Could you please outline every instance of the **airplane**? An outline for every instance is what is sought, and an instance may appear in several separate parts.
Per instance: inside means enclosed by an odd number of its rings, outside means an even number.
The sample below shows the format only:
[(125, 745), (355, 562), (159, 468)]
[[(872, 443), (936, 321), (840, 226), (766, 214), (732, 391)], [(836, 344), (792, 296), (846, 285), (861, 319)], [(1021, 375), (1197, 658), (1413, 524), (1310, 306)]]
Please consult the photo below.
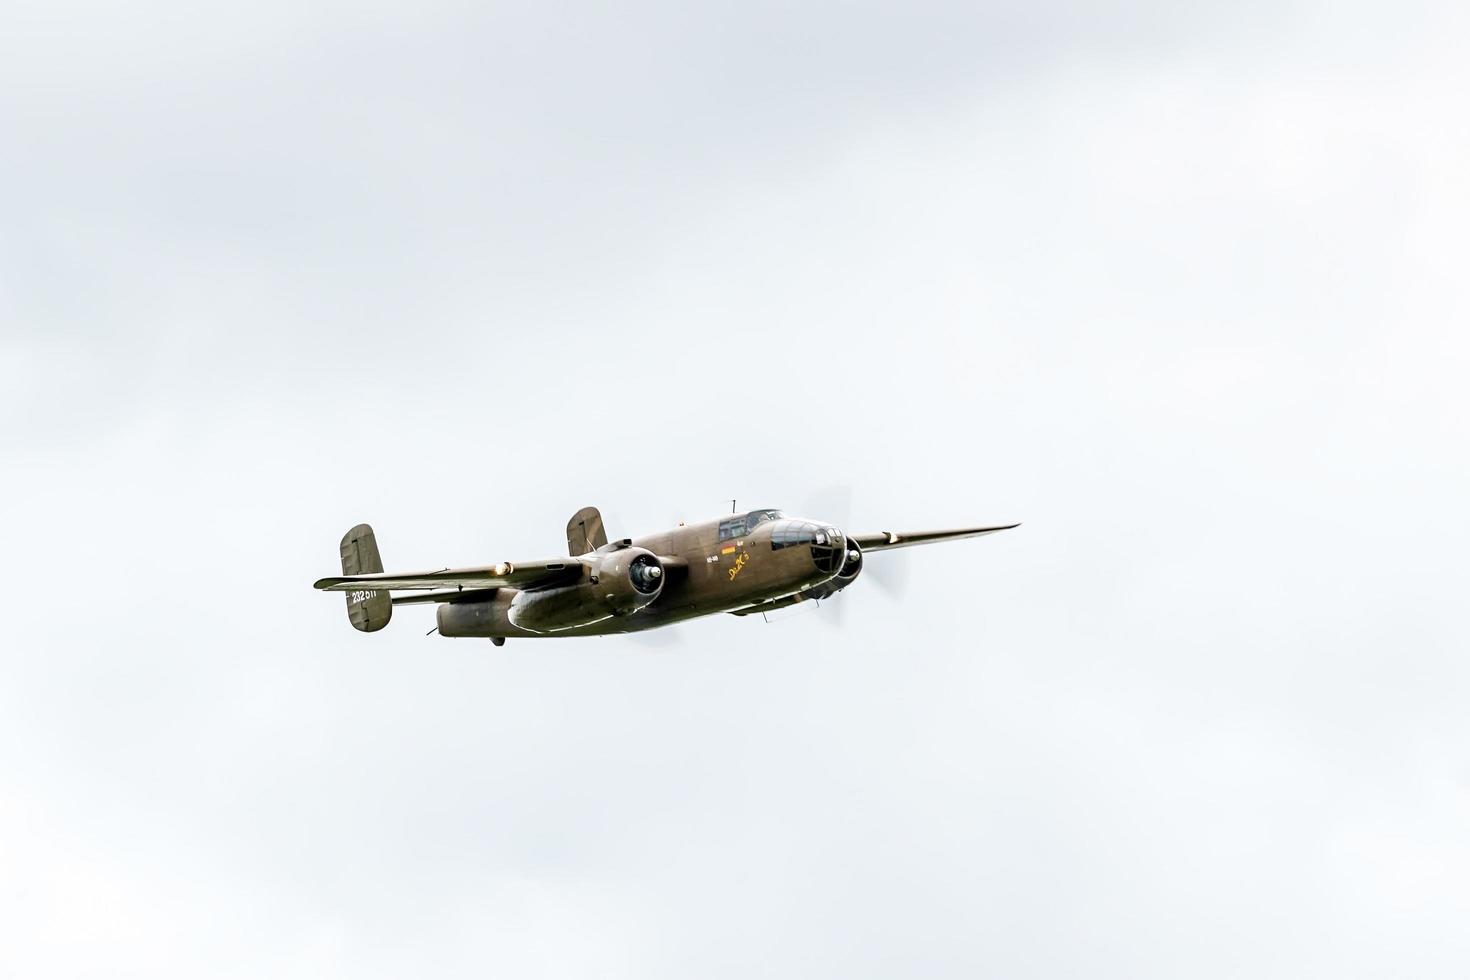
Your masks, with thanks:
[(640, 538), (609, 541), (598, 508), (585, 506), (567, 524), (568, 557), (401, 574), (385, 574), (373, 529), (365, 523), (348, 530), (340, 545), (342, 574), (314, 582), (317, 590), (345, 592), (349, 621), (356, 630), (372, 633), (388, 625), (395, 605), (426, 603), (437, 604), (437, 633), (447, 637), (482, 637), (501, 647), (507, 638), (564, 637), (634, 633), (720, 612), (744, 617), (834, 596), (857, 580), (868, 553), (981, 536), (1020, 526), (1013, 524), (930, 531), (847, 534), (831, 523), (790, 517), (778, 509), (757, 509)]

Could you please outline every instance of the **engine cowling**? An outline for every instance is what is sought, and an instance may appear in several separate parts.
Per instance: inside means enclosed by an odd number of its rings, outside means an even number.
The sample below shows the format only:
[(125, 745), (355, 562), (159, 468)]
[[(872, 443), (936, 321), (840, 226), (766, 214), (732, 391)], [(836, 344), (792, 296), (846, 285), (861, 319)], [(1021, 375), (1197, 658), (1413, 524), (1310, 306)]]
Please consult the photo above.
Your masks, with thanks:
[(861, 548), (849, 537), (846, 542), (847, 551), (842, 565), (837, 574), (830, 579), (801, 593), (803, 599), (825, 599), (838, 593), (857, 579), (863, 569), (863, 557)]
[(641, 548), (623, 547), (615, 550), (594, 552), (581, 557), (585, 572), (579, 583), (565, 587), (516, 593), (507, 611), (509, 622), (518, 628), (539, 633), (547, 633), (588, 625), (613, 617), (631, 614), (655, 601), (661, 593), (666, 577), (662, 562), (653, 553)]

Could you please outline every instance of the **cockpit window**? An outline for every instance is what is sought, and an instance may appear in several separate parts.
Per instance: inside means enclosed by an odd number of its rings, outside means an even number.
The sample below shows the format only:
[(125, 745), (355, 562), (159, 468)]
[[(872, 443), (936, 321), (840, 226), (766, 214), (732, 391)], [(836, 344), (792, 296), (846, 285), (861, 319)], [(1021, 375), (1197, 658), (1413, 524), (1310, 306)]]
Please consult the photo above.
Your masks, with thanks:
[(770, 521), (780, 519), (784, 517), (781, 511), (773, 509), (765, 509), (750, 512), (746, 514), (734, 516), (721, 521), (719, 528), (719, 541), (724, 541), (745, 536), (760, 524)]

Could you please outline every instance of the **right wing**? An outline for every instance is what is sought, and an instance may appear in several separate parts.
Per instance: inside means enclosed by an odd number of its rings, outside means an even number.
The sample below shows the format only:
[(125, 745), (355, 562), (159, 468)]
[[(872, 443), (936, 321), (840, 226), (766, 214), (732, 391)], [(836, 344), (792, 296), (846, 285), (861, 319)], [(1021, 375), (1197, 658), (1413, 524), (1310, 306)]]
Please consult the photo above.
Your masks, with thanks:
[(946, 541), (977, 537), (1017, 527), (1019, 523), (1009, 525), (978, 527), (944, 530), (903, 532), (885, 531), (867, 534), (849, 534), (848, 538), (856, 542), (863, 552), (880, 551)]
[(466, 590), (488, 590), (498, 588), (512, 588), (520, 590), (543, 588), (572, 583), (581, 578), (584, 566), (573, 558), (561, 558), (528, 562), (504, 563), (482, 567), (407, 573), (378, 573), (327, 577), (314, 582), (314, 588), (327, 591), (394, 590), (451, 590), (450, 595)]

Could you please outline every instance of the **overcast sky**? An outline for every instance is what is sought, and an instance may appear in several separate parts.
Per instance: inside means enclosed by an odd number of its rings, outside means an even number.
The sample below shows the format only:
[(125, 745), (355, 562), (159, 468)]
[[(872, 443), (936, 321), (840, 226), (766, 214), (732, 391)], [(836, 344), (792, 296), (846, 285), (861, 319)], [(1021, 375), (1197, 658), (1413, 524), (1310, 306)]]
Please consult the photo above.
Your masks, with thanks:
[[(1466, 630), (1470, 213), (1470, 24), (1460, 4), (1079, 2), (546, 5), (0, 2), (0, 977), (1053, 978), (1465, 977), (1470, 967), (1470, 630)], [(865, 576), (832, 607), (771, 624), (721, 617), (682, 626), (661, 644), (624, 638), (508, 642), (430, 638), (431, 612), (406, 607), (377, 635), (350, 630), (340, 597), (312, 592), (348, 526), (371, 521), (390, 570), (551, 557), (577, 507), (599, 505), (615, 537), (718, 515), (732, 497), (879, 530), (1024, 520), (1016, 532), (911, 552), (898, 599)]]

